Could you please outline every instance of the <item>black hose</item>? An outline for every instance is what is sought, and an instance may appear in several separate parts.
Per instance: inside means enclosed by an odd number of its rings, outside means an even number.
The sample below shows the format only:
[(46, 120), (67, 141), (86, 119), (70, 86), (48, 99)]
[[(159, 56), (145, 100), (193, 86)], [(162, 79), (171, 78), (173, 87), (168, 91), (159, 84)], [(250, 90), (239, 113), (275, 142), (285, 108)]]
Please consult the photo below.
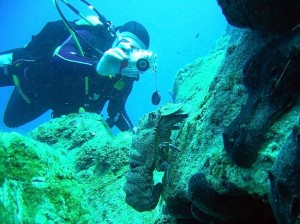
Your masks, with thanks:
[[(58, 0), (55, 0), (55, 5), (59, 14), (64, 22), (68, 29), (69, 30), (70, 30), (77, 36), (73, 38), (78, 38), (82, 41), (93, 50), (94, 50), (97, 55), (97, 57), (101, 57), (103, 54), (103, 52), (99, 50), (99, 49), (95, 47), (91, 44), (77, 32), (74, 28), (67, 20), (63, 13), (58, 4)], [(74, 7), (69, 4), (70, 3), (64, 2), (73, 12), (82, 17), (80, 14), (79, 10), (78, 10)], [(79, 49), (80, 51), (82, 50), (80, 49)]]

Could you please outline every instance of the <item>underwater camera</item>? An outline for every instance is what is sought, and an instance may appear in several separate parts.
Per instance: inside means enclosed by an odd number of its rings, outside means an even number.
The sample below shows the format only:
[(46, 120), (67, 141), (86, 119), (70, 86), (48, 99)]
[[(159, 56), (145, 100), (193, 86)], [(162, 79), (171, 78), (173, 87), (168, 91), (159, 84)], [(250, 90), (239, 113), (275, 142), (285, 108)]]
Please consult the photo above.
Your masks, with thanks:
[(155, 72), (156, 66), (156, 55), (153, 54), (152, 51), (144, 50), (133, 48), (128, 52), (126, 52), (130, 58), (122, 63), (121, 75), (131, 77), (137, 77), (139, 73), (140, 74), (145, 72), (150, 69), (151, 71)]

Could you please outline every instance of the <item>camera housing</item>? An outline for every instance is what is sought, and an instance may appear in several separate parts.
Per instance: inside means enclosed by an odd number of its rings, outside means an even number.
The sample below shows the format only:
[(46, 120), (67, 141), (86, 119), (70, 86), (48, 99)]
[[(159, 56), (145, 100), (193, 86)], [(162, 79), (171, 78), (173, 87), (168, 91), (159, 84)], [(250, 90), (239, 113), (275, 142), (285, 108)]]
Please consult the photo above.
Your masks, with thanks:
[(156, 68), (156, 55), (153, 54), (152, 51), (145, 50), (133, 48), (127, 53), (129, 57), (130, 58), (123, 63), (122, 62), (121, 71), (121, 75), (129, 77), (135, 77), (137, 78), (139, 74), (143, 73), (150, 69), (151, 71), (155, 72)]

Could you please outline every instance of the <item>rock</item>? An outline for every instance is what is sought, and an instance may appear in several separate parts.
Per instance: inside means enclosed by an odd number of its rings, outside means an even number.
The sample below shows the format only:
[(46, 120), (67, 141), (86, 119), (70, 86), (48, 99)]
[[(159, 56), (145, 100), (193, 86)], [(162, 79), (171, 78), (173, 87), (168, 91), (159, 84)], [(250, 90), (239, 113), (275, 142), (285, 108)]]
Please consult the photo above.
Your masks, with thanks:
[(82, 188), (78, 182), (72, 169), (67, 166), (68, 162), (61, 152), (63, 151), (54, 150), (48, 146), (16, 133), (0, 133), (0, 153), (3, 157), (4, 162), (0, 172), (0, 179), (3, 180), (1, 185), (0, 206), (0, 217), (1, 223), (21, 223), (27, 221), (33, 223), (61, 222), (59, 223), (69, 222), (86, 223), (89, 217), (88, 212), (81, 202), (80, 196), (83, 193)]
[(281, 32), (290, 30), (297, 25), (300, 21), (300, 2), (297, 0), (275, 0), (277, 1), (269, 0), (262, 1), (260, 0), (242, 0), (238, 1), (230, 0), (218, 0), (218, 4), (221, 6), (223, 13), (230, 24), (237, 27), (242, 28), (249, 28), (255, 30), (265, 31), (270, 32)]
[(299, 123), (292, 128), (292, 132), (280, 150), (280, 152), (269, 175), (270, 183), (270, 203), (273, 209), (275, 217), (276, 217), (277, 223), (297, 223), (300, 218), (300, 129)]
[(277, 40), (273, 40), (260, 49), (257, 53), (248, 60), (245, 65), (243, 71), (243, 83), (247, 89), (248, 95), (247, 101), (242, 107), (238, 115), (225, 129), (223, 135), (224, 143), (224, 147), (228, 155), (237, 165), (245, 167), (250, 166), (257, 158), (259, 148), (265, 132), (274, 122), (278, 118), (289, 108), (295, 104), (300, 94), (300, 87), (297, 82), (300, 71), (300, 29), (283, 36)]
[[(227, 31), (229, 35), (219, 42), (218, 48), (209, 56), (216, 55), (223, 56), (223, 60), (219, 60), (217, 56), (214, 60), (198, 59), (195, 63), (179, 71), (174, 87), (175, 98), (191, 104), (191, 112), (178, 133), (172, 136), (173, 143), (183, 151), (169, 156), (168, 162), (172, 168), (170, 173), (171, 185), (163, 188), (162, 196), (166, 204), (165, 214), (170, 214), (178, 220), (184, 219), (189, 220), (192, 216), (201, 222), (246, 223), (250, 212), (256, 213), (263, 212), (267, 220), (274, 223), (275, 219), (272, 214), (269, 199), (269, 183), (268, 172), (272, 167), (282, 145), (287, 137), (294, 120), (298, 116), (300, 105), (295, 75), (298, 68), (298, 56), (291, 46), (298, 46), (298, 37), (291, 34), (284, 35), (280, 38), (276, 35), (261, 35), (261, 33), (229, 27)], [(288, 105), (264, 130), (263, 136), (260, 136), (260, 144), (255, 149), (257, 153), (252, 165), (244, 168), (237, 166), (227, 154), (223, 146), (223, 133), (238, 114), (247, 100), (249, 89), (263, 89), (267, 91), (270, 84), (265, 78), (266, 72), (259, 73), (251, 70), (247, 73), (243, 73), (250, 60), (255, 60), (255, 66), (251, 69), (271, 69), (275, 66), (279, 68), (277, 73), (268, 74), (270, 79), (277, 77), (277, 80), (286, 80), (278, 84), (274, 97), (271, 102), (277, 103), (282, 102)], [(206, 77), (200, 71), (207, 71), (209, 80), (211, 75), (208, 66), (218, 67), (210, 82), (200, 81)], [(291, 101), (275, 101), (289, 92), (293, 96)], [(200, 177), (199, 173), (204, 174), (198, 184), (187, 184)], [(198, 84), (188, 85), (191, 80), (198, 80), (201, 90), (197, 88)], [(278, 57), (271, 53), (277, 47), (281, 53)], [(212, 197), (201, 195), (202, 192), (211, 192)], [(268, 49), (268, 56), (263, 58), (261, 53)], [(261, 123), (257, 122), (253, 127), (259, 128)], [(255, 118), (255, 114), (249, 118), (250, 123)], [(239, 204), (239, 196), (245, 203)], [(254, 211), (248, 208), (253, 203)], [(233, 201), (229, 206), (226, 201)], [(185, 209), (190, 206), (190, 213)], [(286, 66), (290, 58), (292, 58), (287, 67)], [(237, 208), (241, 213), (235, 213)], [(268, 42), (276, 44), (271, 46)], [(211, 201), (216, 201), (213, 206)], [(266, 102), (265, 106), (271, 104)], [(268, 108), (263, 106), (262, 110)], [(251, 140), (247, 144), (252, 144)], [(188, 96), (185, 100), (184, 96)]]
[(125, 132), (113, 137), (100, 115), (85, 113), (83, 114), (73, 114), (54, 119), (40, 126), (30, 133), (34, 140), (29, 136), (25, 137), (16, 133), (0, 133), (0, 222), (12, 224), (23, 223), (83, 223), (87, 224), (102, 223), (128, 223), (134, 219), (138, 224), (143, 222), (150, 223), (156, 219), (156, 214), (161, 206), (151, 212), (140, 214), (125, 204), (125, 194), (122, 190), (125, 180), (124, 176), (128, 168), (128, 154), (132, 139), (132, 134)]
[(188, 195), (193, 204), (192, 209), (193, 216), (200, 221), (209, 223), (212, 222), (216, 222), (223, 223), (221, 222), (260, 223), (274, 223), (274, 219), (272, 215), (272, 211), (269, 204), (265, 203), (257, 197), (249, 195), (248, 193), (242, 191), (232, 184), (225, 182), (221, 192), (216, 191), (213, 185), (207, 181), (204, 173), (197, 173), (191, 177), (189, 184)]

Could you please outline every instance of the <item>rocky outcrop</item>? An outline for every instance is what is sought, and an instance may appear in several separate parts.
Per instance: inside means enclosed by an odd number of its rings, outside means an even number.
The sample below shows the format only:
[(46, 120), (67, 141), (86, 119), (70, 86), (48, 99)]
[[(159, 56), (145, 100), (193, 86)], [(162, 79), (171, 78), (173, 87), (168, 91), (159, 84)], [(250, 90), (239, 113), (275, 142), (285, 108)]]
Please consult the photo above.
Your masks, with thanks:
[(275, 119), (279, 117), (296, 102), (300, 94), (300, 87), (297, 82), (300, 71), (300, 29), (282, 36), (277, 40), (273, 40), (260, 49), (258, 52), (247, 61), (243, 69), (243, 83), (247, 89), (248, 97), (240, 112), (237, 116), (224, 131), (223, 136), (225, 149), (230, 158), (238, 165), (245, 167), (249, 166), (256, 160), (259, 148), (262, 141), (263, 135), (269, 127), (273, 124)]
[(270, 181), (270, 202), (272, 207), (278, 223), (295, 223), (299, 222), (299, 212), (300, 192), (299, 188), (300, 184), (300, 128), (299, 123), (293, 127), (291, 133), (286, 141), (282, 147), (279, 154), (269, 175)]
[(152, 212), (144, 213), (137, 213), (125, 203), (125, 194), (122, 189), (125, 182), (125, 174), (128, 169), (128, 153), (131, 145), (132, 135), (128, 133), (122, 133), (114, 137), (100, 115), (84, 113), (81, 114), (73, 114), (52, 120), (40, 126), (27, 136), (15, 133), (0, 133), (0, 223), (14, 224), (25, 223), (37, 223), (41, 224), (56, 223), (83, 223), (87, 224), (102, 223), (129, 223), (134, 219), (138, 223), (146, 222), (151, 223), (155, 219), (158, 208)]
[(280, 32), (289, 30), (296, 26), (300, 21), (300, 2), (297, 0), (263, 0), (265, 1), (257, 0), (241, 0), (237, 1), (231, 0), (218, 0), (218, 4), (221, 6), (223, 13), (230, 24), (237, 27), (242, 28), (249, 28), (255, 30), (265, 31), (272, 32)]
[(62, 156), (62, 151), (57, 151), (45, 144), (33, 140), (16, 133), (0, 133), (0, 153), (1, 157), (0, 186), (0, 217), (1, 223), (10, 223), (14, 224), (27, 222), (28, 223), (44, 223), (55, 222), (64, 223), (68, 222), (73, 223), (80, 221), (77, 223), (84, 223), (88, 221), (89, 212), (81, 202), (80, 196), (83, 192), (83, 188), (78, 182), (74, 173), (72, 167), (68, 166), (69, 162), (66, 157)]
[[(258, 32), (229, 28), (227, 32), (229, 39), (225, 37), (214, 51), (208, 56), (197, 60), (193, 65), (189, 65), (186, 70), (182, 69), (178, 74), (174, 86), (176, 99), (192, 104), (192, 112), (187, 119), (182, 129), (173, 141), (179, 147), (183, 149), (181, 153), (170, 156), (172, 187), (168, 186), (163, 191), (163, 197), (166, 202), (167, 211), (179, 220), (183, 219), (188, 222), (194, 219), (206, 223), (214, 222), (221, 223), (252, 223), (266, 222), (274, 223), (275, 219), (269, 202), (270, 186), (268, 175), (279, 152), (287, 137), (290, 129), (298, 119), (297, 114), (299, 107), (298, 92), (295, 78), (298, 70), (298, 53), (294, 54), (293, 45), (297, 50), (298, 37), (291, 34), (285, 39), (272, 40), (278, 37), (262, 35)], [(263, 89), (262, 97), (268, 100), (267, 96), (281, 92), (268, 103), (263, 104), (262, 108), (268, 110), (268, 106), (272, 106), (271, 102), (276, 103), (286, 103), (287, 107), (282, 107), (281, 113), (273, 119), (269, 120), (264, 116), (269, 125), (255, 138), (250, 138), (246, 145), (251, 148), (255, 142), (255, 158), (247, 168), (239, 168), (229, 153), (224, 149), (223, 132), (226, 131), (235, 118), (247, 105), (247, 98), (253, 94), (252, 89), (256, 90)], [(243, 155), (235, 156), (237, 160), (244, 161), (249, 159), (247, 152), (238, 144)], [(268, 56), (258, 58), (262, 52), (268, 54), (268, 49), (282, 52), (282, 57), (272, 53)], [(199, 85), (185, 85), (184, 77), (188, 76), (190, 80), (198, 80)], [(210, 84), (204, 86), (200, 79), (214, 77)], [(248, 112), (249, 121), (253, 122), (257, 113)], [(253, 125), (254, 129), (259, 129), (264, 122), (259, 122)], [(279, 99), (291, 99), (283, 97), (292, 93), (292, 102)], [(214, 55), (219, 55), (212, 60), (218, 64), (212, 64), (210, 58)], [(266, 76), (277, 81), (275, 82), (265, 80)], [(253, 61), (251, 69), (244, 69)], [(214, 68), (218, 65), (217, 69), (208, 69), (207, 64)], [(245, 125), (244, 130), (251, 127)], [(243, 128), (242, 124), (235, 127)], [(242, 134), (240, 130), (235, 134)], [(204, 190), (208, 194), (201, 194)], [(259, 73), (260, 69), (266, 72)], [(268, 68), (272, 73), (267, 73)], [(256, 216), (252, 214), (261, 214)]]
[(233, 223), (246, 223), (250, 220), (254, 223), (263, 223), (261, 222), (269, 223), (272, 218), (272, 213), (269, 205), (258, 198), (240, 189), (233, 184), (235, 183), (223, 183), (222, 192), (218, 191), (206, 178), (206, 173), (197, 173), (191, 177), (188, 190), (188, 196), (192, 203), (191, 211), (193, 216), (199, 221), (207, 223), (213, 222), (220, 223), (224, 222)]

